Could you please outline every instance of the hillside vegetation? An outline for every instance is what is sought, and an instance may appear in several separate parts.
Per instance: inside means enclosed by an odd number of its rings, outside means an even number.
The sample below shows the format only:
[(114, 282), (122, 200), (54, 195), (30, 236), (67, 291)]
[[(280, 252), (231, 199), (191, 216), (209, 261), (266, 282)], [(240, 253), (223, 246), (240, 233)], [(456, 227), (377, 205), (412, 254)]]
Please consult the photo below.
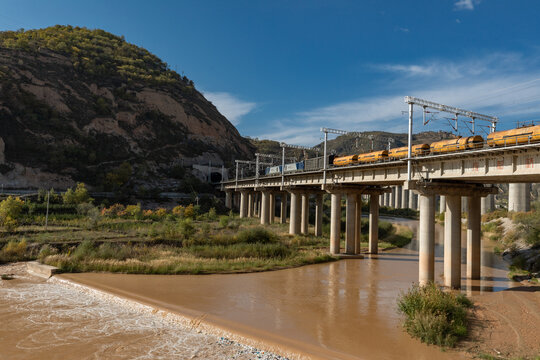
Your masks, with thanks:
[(219, 111), (196, 90), (193, 81), (169, 69), (168, 65), (145, 49), (126, 42), (124, 38), (104, 31), (68, 26), (56, 26), (43, 29), (0, 32), (0, 180), (7, 187), (66, 188), (81, 180), (98, 190), (133, 192), (147, 192), (155, 189), (184, 192), (193, 190), (190, 164), (231, 165), (234, 159), (252, 157), (253, 147)]
[(160, 84), (180, 84), (193, 87), (193, 82), (185, 77), (181, 77), (176, 73), (168, 68), (168, 65), (145, 49), (126, 42), (123, 36), (117, 36), (100, 29), (92, 30), (86, 28), (58, 25), (50, 28), (23, 31), (8, 31), (0, 33), (0, 47), (22, 50), (32, 52), (38, 52), (44, 48), (69, 56), (76, 70), (92, 76), (98, 79), (108, 76), (116, 77), (120, 75), (127, 80), (135, 80), (148, 81)]

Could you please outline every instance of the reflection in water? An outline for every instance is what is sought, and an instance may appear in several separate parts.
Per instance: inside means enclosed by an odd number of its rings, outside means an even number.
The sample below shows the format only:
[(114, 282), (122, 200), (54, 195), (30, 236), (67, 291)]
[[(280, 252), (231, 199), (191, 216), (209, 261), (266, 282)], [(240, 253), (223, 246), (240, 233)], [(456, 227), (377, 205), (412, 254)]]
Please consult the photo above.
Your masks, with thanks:
[[(251, 334), (259, 334), (263, 331), (279, 339), (280, 343), (293, 348), (300, 343), (305, 345), (301, 349), (313, 355), (341, 358), (364, 357), (379, 359), (397, 358), (406, 359), (422, 359), (457, 358), (459, 354), (442, 352), (411, 339), (400, 327), (400, 317), (396, 310), (396, 300), (400, 292), (409, 288), (418, 278), (417, 242), (413, 240), (406, 248), (392, 250), (358, 260), (353, 259), (265, 273), (197, 276), (164, 276), (101, 274), (67, 274), (61, 276), (70, 279), (112, 292), (117, 292), (179, 312), (189, 311), (207, 316), (207, 321), (227, 322), (227, 327), (249, 329)], [(512, 285), (506, 278), (505, 264), (497, 257), (484, 250), (482, 266), (483, 280), (463, 281), (464, 288), (468, 293), (500, 290)], [(436, 280), (442, 276), (442, 226), (436, 226)], [(416, 230), (418, 222), (407, 220), (398, 221)], [(467, 271), (463, 263), (463, 275)]]

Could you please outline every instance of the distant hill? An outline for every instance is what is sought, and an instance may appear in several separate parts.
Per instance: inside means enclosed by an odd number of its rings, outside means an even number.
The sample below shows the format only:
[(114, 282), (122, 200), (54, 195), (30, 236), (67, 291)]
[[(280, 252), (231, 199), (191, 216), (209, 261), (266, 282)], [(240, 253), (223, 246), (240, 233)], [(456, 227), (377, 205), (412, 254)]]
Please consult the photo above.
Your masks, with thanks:
[(193, 81), (170, 70), (167, 64), (145, 49), (126, 42), (124, 38), (104, 31), (68, 26), (55, 26), (37, 30), (0, 32), (0, 182), (10, 187), (66, 187), (77, 181), (83, 181), (104, 190), (122, 187), (170, 190), (183, 190), (185, 181), (189, 176), (184, 166), (197, 163), (232, 166), (233, 159), (249, 157), (255, 149), (218, 110), (196, 90)]
[[(367, 136), (373, 136), (373, 150), (380, 150), (387, 149), (389, 144), (391, 148), (396, 148), (408, 145), (408, 134), (404, 133), (394, 133), (378, 131), (362, 132), (361, 136), (351, 135), (342, 135), (334, 139), (328, 141), (327, 146), (328, 153), (343, 154), (350, 154), (367, 152), (371, 151), (372, 142)], [(429, 131), (416, 134), (413, 134), (413, 144), (431, 143), (440, 140), (454, 138), (454, 134), (447, 132), (437, 132)], [(323, 143), (316, 146), (322, 153)]]
[[(361, 133), (360, 136), (356, 135), (342, 135), (327, 142), (327, 150), (328, 154), (336, 154), (341, 155), (367, 152), (371, 151), (372, 143), (368, 136), (373, 136), (373, 150), (380, 150), (387, 149), (390, 139), (390, 144), (391, 148), (407, 146), (408, 142), (408, 134), (371, 131)], [(449, 139), (455, 137), (452, 133), (446, 132), (437, 132), (430, 131), (418, 133), (413, 135), (413, 144), (430, 143), (444, 139)], [(256, 152), (262, 153), (279, 154), (281, 153), (279, 142), (270, 140), (262, 140), (250, 138), (251, 144), (256, 148)], [(322, 156), (324, 147), (324, 143), (320, 143), (308, 151), (301, 150), (287, 149), (287, 156), (295, 157), (300, 160), (306, 155), (309, 157)]]

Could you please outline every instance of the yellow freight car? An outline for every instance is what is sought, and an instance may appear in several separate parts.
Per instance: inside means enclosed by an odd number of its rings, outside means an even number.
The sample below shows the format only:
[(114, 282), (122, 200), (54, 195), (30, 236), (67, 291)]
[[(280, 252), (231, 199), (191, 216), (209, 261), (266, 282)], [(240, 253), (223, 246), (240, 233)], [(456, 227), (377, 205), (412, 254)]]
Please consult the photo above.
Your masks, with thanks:
[(388, 151), (386, 150), (380, 150), (382, 151), (377, 151), (369, 153), (361, 154), (358, 155), (358, 162), (361, 163), (368, 163), (380, 161), (384, 160), (388, 158)]
[(494, 132), (488, 135), (487, 139), (487, 143), (490, 147), (501, 146), (524, 144), (540, 141), (540, 124), (535, 126), (530, 126), (524, 127), (503, 131)]
[(358, 155), (348, 155), (350, 156), (346, 156), (338, 157), (334, 158), (333, 164), (337, 166), (344, 166), (356, 164), (358, 163)]
[(474, 136), (464, 137), (459, 137), (455, 139), (445, 140), (440, 141), (430, 144), (430, 152), (436, 154), (447, 153), (466, 150), (475, 149), (483, 147), (483, 138), (478, 135)]
[[(401, 147), (392, 149), (388, 151), (388, 157), (391, 158), (397, 159), (406, 158), (408, 155), (408, 148), (406, 145), (405, 147)], [(412, 156), (418, 156), (427, 155), (430, 151), (430, 145), (428, 144), (420, 144), (416, 145), (413, 145), (411, 149), (412, 151)]]

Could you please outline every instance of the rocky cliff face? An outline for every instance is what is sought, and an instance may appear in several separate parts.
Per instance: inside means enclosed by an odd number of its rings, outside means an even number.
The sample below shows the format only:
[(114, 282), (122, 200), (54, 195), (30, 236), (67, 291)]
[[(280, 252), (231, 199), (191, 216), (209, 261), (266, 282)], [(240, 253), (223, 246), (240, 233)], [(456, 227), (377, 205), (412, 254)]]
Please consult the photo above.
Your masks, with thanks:
[(181, 77), (165, 82), (130, 78), (119, 72), (109, 71), (105, 77), (81, 69), (74, 57), (45, 47), (21, 48), (2, 48), (0, 43), (0, 182), (9, 187), (51, 187), (64, 188), (79, 180), (104, 190), (117, 170), (127, 163), (132, 174), (128, 180), (134, 184), (173, 190), (180, 180), (178, 175), (171, 174), (171, 169), (199, 162), (230, 165), (235, 158), (244, 158), (253, 153), (253, 147), (219, 111), (195, 89), (192, 82)]

